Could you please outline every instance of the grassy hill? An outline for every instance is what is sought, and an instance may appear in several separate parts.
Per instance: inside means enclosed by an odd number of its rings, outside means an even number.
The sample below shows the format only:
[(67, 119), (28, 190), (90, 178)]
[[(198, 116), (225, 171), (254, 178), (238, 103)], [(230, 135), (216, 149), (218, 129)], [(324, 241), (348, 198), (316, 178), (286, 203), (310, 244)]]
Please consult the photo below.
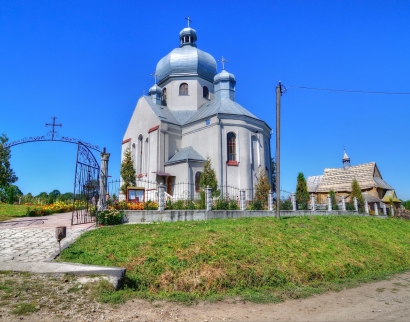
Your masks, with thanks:
[(272, 302), (290, 298), (295, 298), (356, 285), (361, 282), (383, 278), (388, 275), (410, 269), (410, 221), (351, 216), (312, 216), (277, 220), (273, 218), (250, 218), (193, 222), (159, 223), (143, 225), (127, 225), (101, 228), (84, 234), (69, 248), (63, 251), (60, 260), (99, 265), (127, 267), (126, 282), (120, 291), (114, 292), (108, 288), (100, 288), (98, 294), (103, 301), (121, 301), (134, 297), (183, 301), (210, 300), (234, 297), (259, 302)]

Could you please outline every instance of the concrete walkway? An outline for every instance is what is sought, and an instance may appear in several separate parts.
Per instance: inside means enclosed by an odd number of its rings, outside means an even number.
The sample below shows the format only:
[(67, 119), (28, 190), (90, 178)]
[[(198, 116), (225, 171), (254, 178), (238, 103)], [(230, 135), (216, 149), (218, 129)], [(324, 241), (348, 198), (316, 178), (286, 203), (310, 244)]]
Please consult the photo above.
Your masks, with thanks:
[(84, 224), (71, 226), (71, 212), (41, 217), (26, 217), (3, 222), (0, 222), (0, 270), (4, 270), (25, 271), (37, 273), (57, 273), (88, 274), (100, 274), (112, 276), (117, 281), (111, 282), (117, 287), (119, 281), (125, 273), (125, 268), (104, 267), (66, 263), (59, 263), (51, 262), (59, 255), (59, 246), (55, 236), (55, 228), (61, 226), (66, 226), (67, 230), (66, 234), (66, 238), (61, 241), (61, 248), (63, 249), (71, 244), (83, 233), (95, 228), (95, 223)]

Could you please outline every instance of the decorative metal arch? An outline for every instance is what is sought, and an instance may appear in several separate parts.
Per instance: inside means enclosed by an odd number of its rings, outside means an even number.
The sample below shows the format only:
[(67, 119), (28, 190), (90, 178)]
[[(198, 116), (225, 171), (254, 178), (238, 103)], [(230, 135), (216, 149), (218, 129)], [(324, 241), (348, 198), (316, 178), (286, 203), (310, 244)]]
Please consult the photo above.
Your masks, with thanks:
[(69, 143), (76, 144), (80, 143), (93, 150), (100, 152), (102, 151), (98, 145), (90, 144), (92, 143), (85, 142), (80, 139), (65, 137), (64, 136), (58, 139), (52, 138), (51, 139), (44, 135), (43, 136), (39, 136), (25, 137), (21, 139), (10, 142), (3, 145), (4, 148), (10, 148), (14, 146), (27, 143), (38, 142), (43, 142), (52, 141)]
[(38, 142), (53, 141), (69, 143), (76, 144), (80, 143), (89, 148), (97, 151), (102, 152), (99, 146), (86, 142), (82, 141), (81, 139), (71, 138), (63, 136), (58, 139), (60, 136), (58, 132), (55, 130), (55, 126), (62, 127), (62, 124), (56, 124), (56, 117), (52, 117), (53, 122), (51, 124), (47, 123), (44, 125), (53, 127), (46, 135), (37, 136), (33, 136), (27, 137), (7, 143), (2, 146), (5, 148), (9, 148), (18, 145), (27, 143)]

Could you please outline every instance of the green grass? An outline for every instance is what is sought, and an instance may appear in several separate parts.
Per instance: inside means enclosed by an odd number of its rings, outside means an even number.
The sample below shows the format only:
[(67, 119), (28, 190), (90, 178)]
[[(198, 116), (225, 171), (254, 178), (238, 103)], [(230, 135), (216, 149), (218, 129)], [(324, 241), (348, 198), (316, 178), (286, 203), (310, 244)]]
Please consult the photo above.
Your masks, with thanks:
[(2, 221), (9, 220), (22, 217), (25, 217), (27, 212), (27, 205), (13, 205), (2, 203), (0, 203), (0, 222)]
[(237, 297), (256, 302), (275, 302), (290, 298), (296, 298), (357, 285), (361, 282), (375, 280), (410, 269), (410, 221), (351, 216), (312, 216), (278, 220), (270, 217), (152, 224), (148, 225), (128, 225), (102, 228), (86, 233), (62, 253), (60, 260), (89, 264), (126, 267), (127, 271), (123, 288), (116, 292), (108, 288), (101, 288), (97, 293), (100, 300), (117, 303), (135, 297), (150, 299), (163, 299), (187, 302), (202, 300), (218, 300), (229, 297)]

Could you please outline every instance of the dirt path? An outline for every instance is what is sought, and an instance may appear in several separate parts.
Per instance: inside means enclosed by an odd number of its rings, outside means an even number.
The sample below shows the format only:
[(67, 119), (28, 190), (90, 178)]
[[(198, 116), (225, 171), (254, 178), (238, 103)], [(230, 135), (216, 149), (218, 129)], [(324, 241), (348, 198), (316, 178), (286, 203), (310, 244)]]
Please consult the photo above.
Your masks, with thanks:
[[(350, 321), (410, 321), (410, 272), (395, 276), (388, 280), (365, 284), (357, 288), (345, 290), (337, 293), (329, 293), (300, 300), (291, 300), (278, 304), (260, 304), (226, 301), (211, 304), (205, 303), (190, 306), (178, 305), (166, 302), (157, 302), (151, 303), (141, 300), (133, 300), (114, 308), (109, 305), (91, 301), (84, 295), (74, 294), (69, 301), (67, 292), (58, 293), (54, 294), (54, 298), (64, 299), (64, 306), (55, 306), (49, 305), (52, 293), (38, 312), (27, 315), (19, 316), (12, 315), (9, 309), (0, 306), (0, 321), (28, 321), (32, 322), (43, 321), (209, 321)], [(66, 290), (79, 281), (75, 277), (66, 284)], [(51, 283), (49, 277), (44, 276), (40, 278), (47, 283)], [(49, 285), (50, 289), (62, 289), (53, 285)], [(62, 282), (55, 278), (56, 286)]]

